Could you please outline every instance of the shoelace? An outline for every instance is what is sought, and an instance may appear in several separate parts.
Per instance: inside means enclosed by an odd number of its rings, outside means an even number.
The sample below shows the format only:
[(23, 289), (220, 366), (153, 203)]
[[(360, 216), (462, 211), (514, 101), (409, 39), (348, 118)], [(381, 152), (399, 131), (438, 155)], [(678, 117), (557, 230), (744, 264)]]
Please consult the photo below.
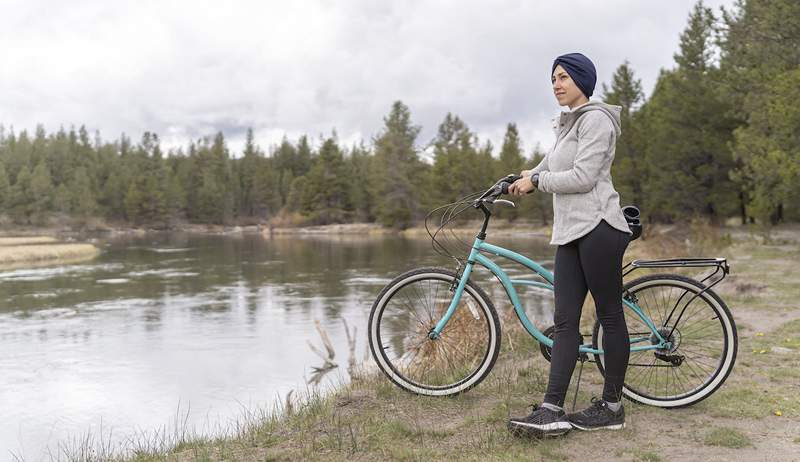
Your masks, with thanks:
[(588, 415), (597, 415), (603, 413), (602, 409), (607, 408), (605, 401), (595, 396), (591, 398), (592, 405), (584, 412)]

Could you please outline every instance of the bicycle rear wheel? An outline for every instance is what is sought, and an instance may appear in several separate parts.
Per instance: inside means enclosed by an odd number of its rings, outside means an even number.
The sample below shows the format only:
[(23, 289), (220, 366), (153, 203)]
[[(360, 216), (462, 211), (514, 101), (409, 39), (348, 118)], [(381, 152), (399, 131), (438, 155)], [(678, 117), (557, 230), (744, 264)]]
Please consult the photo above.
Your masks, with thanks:
[[(703, 284), (690, 278), (679, 275), (657, 274), (642, 277), (625, 284), (624, 294), (644, 312), (655, 325), (663, 337), (673, 332), (668, 340), (674, 344), (669, 350), (647, 350), (631, 352), (623, 389), (624, 396), (635, 402), (665, 408), (684, 407), (698, 402), (709, 396), (721, 386), (732, 370), (737, 355), (738, 339), (735, 323), (725, 303), (712, 290), (707, 290), (690, 302), (682, 316), (677, 319), (682, 307), (705, 288)], [(625, 308), (624, 312), (630, 339), (648, 337), (648, 341), (635, 343), (631, 345), (654, 345), (658, 343), (652, 331), (633, 310)], [(596, 321), (593, 334), (593, 346), (603, 345), (603, 330), (600, 323)], [(604, 355), (594, 355), (600, 372), (604, 374)], [(673, 314), (669, 314), (677, 304)]]
[(487, 295), (470, 281), (466, 285), (458, 306), (438, 338), (432, 340), (428, 335), (447, 310), (453, 296), (451, 289), (456, 273), (440, 268), (421, 268), (402, 274), (389, 283), (380, 293), (372, 308), (368, 324), (370, 349), (373, 357), (382, 372), (391, 380), (405, 390), (422, 395), (443, 396), (461, 393), (478, 384), (487, 376), (496, 361), (500, 348), (500, 324), (496, 311)]

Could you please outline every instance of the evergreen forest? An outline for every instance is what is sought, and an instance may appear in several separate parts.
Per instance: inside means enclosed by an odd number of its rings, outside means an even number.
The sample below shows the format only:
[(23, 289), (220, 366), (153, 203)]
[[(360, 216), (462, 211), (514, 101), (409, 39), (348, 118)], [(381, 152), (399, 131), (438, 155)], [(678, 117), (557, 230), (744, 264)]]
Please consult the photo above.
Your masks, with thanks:
[[(48, 133), (40, 126), (31, 132), (0, 125), (0, 221), (3, 225), (44, 226), (58, 224), (112, 223), (117, 225), (168, 228), (185, 223), (225, 224), (315, 224), (374, 222), (401, 229), (418, 224), (428, 210), (488, 186), (499, 177), (535, 166), (545, 153), (541, 148), (525, 149), (516, 124), (508, 123), (501, 147), (482, 141), (457, 114), (446, 113), (433, 140), (421, 140), (409, 106), (396, 100), (383, 120), (383, 127), (370, 141), (344, 147), (334, 133), (317, 141), (304, 135), (264, 149), (256, 143), (251, 129), (241, 153), (230, 153), (222, 132), (191, 142), (187, 147), (163, 152), (156, 133), (144, 133), (137, 142), (124, 135), (110, 142), (82, 127)], [(671, 223), (699, 216), (717, 225), (728, 220), (769, 225), (800, 220), (800, 25), (800, 2), (789, 0), (741, 0), (730, 10), (713, 11), (699, 2), (691, 11), (670, 69), (662, 69), (650, 97), (645, 99), (640, 79), (629, 62), (619, 63), (610, 82), (599, 84), (594, 97), (622, 107), (622, 135), (618, 140), (612, 176), (623, 205), (637, 204), (647, 222)], [(536, 192), (519, 201), (518, 208), (501, 212), (506, 218), (550, 223), (552, 195)]]

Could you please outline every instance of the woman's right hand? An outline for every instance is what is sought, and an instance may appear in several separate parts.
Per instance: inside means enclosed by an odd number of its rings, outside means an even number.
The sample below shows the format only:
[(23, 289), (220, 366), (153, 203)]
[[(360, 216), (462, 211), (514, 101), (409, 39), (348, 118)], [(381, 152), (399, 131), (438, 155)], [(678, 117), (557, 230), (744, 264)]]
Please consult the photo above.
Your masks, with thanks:
[(525, 177), (527, 177), (531, 175), (532, 170), (522, 170), (520, 174), (520, 176)]

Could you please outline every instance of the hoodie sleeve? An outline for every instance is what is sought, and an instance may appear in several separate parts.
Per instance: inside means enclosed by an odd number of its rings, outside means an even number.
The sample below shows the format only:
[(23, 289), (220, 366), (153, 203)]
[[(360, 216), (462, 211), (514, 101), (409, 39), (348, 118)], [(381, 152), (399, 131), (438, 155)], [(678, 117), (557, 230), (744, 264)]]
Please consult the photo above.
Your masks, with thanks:
[(612, 144), (615, 140), (615, 129), (609, 117), (600, 111), (591, 111), (584, 114), (576, 127), (578, 138), (577, 152), (572, 169), (557, 172), (545, 171), (541, 172), (539, 178), (539, 189), (544, 192), (564, 194), (575, 193), (585, 193), (591, 191), (598, 181), (600, 173), (612, 148)]
[(548, 159), (549, 153), (546, 153), (542, 160), (531, 170), (531, 176), (533, 173), (537, 173), (550, 170), (549, 169), (548, 164)]

